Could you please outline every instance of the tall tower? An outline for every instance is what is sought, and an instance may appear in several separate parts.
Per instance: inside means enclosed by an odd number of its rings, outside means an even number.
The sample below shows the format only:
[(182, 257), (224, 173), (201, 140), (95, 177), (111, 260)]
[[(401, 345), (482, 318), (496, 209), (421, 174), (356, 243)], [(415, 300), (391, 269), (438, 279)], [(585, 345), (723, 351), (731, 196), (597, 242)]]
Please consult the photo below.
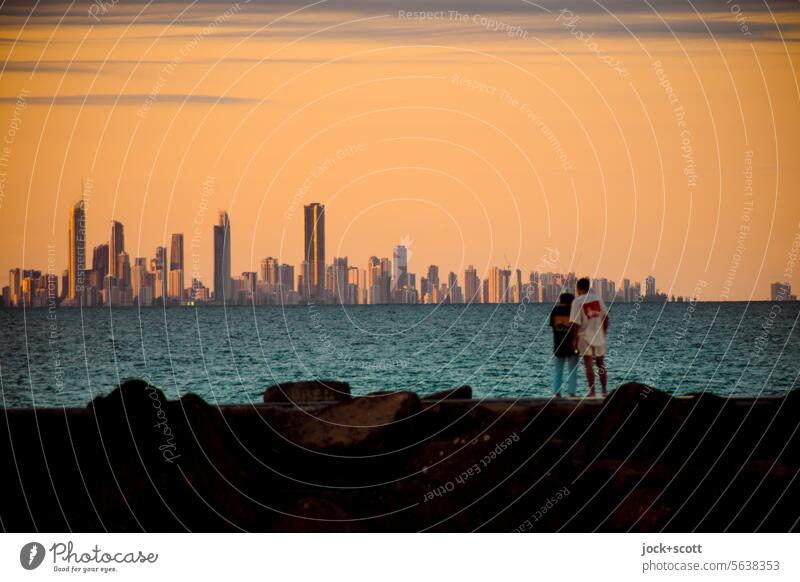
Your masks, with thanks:
[(86, 256), (85, 251), (85, 236), (86, 228), (84, 199), (83, 198), (70, 209), (69, 222), (69, 261), (68, 266), (69, 276), (68, 299), (74, 301), (81, 295), (83, 288), (85, 273)]
[(171, 238), (170, 261), (170, 270), (184, 269), (184, 241), (182, 233), (174, 233)]
[(109, 268), (109, 244), (102, 244), (94, 247), (93, 252), (92, 269), (96, 274), (97, 278), (100, 282), (100, 286), (102, 286), (102, 282), (107, 274), (109, 274), (108, 270)]
[(179, 301), (183, 299), (184, 283), (184, 241), (182, 233), (176, 233), (171, 236), (169, 286), (168, 291), (171, 298), (179, 299)]
[(656, 294), (656, 282), (655, 278), (651, 275), (646, 278), (646, 288), (645, 297), (654, 297)]
[(479, 302), (480, 296), (480, 279), (478, 278), (477, 271), (473, 265), (469, 265), (465, 271), (464, 280), (465, 301), (469, 303)]
[(405, 289), (408, 285), (407, 277), (408, 267), (408, 248), (402, 245), (394, 246), (393, 252), (392, 273), (392, 290)]
[(428, 284), (430, 288), (439, 289), (439, 271), (438, 266), (434, 265), (430, 265), (428, 269)]
[(325, 283), (325, 206), (317, 202), (304, 206), (304, 259), (307, 264), (308, 271), (305, 275), (305, 284), (308, 289), (308, 294), (311, 299), (319, 299), (324, 297)]
[(214, 226), (214, 299), (221, 302), (225, 297), (230, 302), (231, 286), (230, 287), (231, 276), (230, 219), (226, 211), (220, 210), (219, 215), (218, 224)]
[(154, 298), (162, 298), (162, 300), (166, 300), (168, 293), (168, 279), (166, 265), (166, 247), (158, 246), (155, 251), (155, 255), (153, 261), (153, 269), (155, 276)]
[(111, 276), (118, 279), (122, 276), (118, 271), (118, 260), (119, 254), (125, 250), (124, 243), (124, 229), (123, 224), (115, 220), (116, 221), (112, 221), (109, 245), (109, 269), (108, 271)]

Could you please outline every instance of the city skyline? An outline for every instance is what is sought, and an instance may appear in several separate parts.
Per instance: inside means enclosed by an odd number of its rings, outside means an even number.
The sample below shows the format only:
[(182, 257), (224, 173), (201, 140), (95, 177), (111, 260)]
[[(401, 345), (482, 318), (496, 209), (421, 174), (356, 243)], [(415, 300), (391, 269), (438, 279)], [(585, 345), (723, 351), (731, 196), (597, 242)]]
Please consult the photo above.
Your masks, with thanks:
[[(496, 264), (534, 268), (544, 247), (559, 249), (561, 270), (643, 279), (652, 273), (670, 293), (687, 295), (703, 279), (708, 298), (744, 300), (769, 296), (771, 282), (784, 281), (791, 245), (800, 231), (800, 171), (794, 157), (800, 145), (797, 102), (798, 12), (784, 3), (774, 6), (747, 4), (748, 35), (726, 5), (704, 3), (696, 8), (715, 33), (704, 35), (697, 13), (684, 3), (665, 3), (664, 21), (645, 6), (615, 1), (613, 16), (588, 3), (565, 14), (546, 1), (549, 12), (521, 2), (480, 5), (483, 14), (528, 34), (514, 37), (470, 19), (406, 17), (407, 5), (389, 0), (366, 5), (357, 17), (339, 2), (285, 14), (281, 6), (256, 0), (238, 6), (214, 1), (195, 3), (173, 23), (159, 16), (166, 9), (131, 0), (90, 18), (84, 5), (63, 5), (64, 26), (54, 26), (53, 13), (14, 7), (4, 21), (4, 60), (0, 100), (0, 270), (46, 264), (51, 243), (62, 269), (68, 262), (66, 214), (75, 200), (75, 185), (84, 180), (90, 222), (86, 238), (106, 241), (111, 219), (126, 224), (125, 246), (131, 258), (170, 244), (170, 233), (184, 232), (188, 266), (195, 227), (201, 227), (200, 247), (208, 249), (215, 209), (225, 208), (238, 227), (230, 250), (233, 272), (256, 271), (264, 251), (299, 265), (303, 205), (317, 198), (328, 208), (326, 253), (363, 266), (376, 249), (391, 249), (407, 237), (413, 241), (411, 262), (461, 271), (472, 262), (482, 273)], [(213, 256), (204, 251), (198, 267), (204, 275), (213, 271)]]
[[(483, 279), (472, 264), (463, 269), (463, 279), (454, 271), (447, 272), (446, 283), (441, 282), (439, 265), (429, 265), (418, 287), (416, 273), (409, 272), (409, 248), (403, 244), (393, 246), (391, 258), (371, 256), (364, 270), (349, 263), (348, 257), (335, 257), (327, 264), (325, 253), (325, 204), (314, 202), (304, 206), (303, 238), (305, 251), (296, 279), (294, 266), (269, 255), (261, 260), (258, 271), (243, 271), (240, 277), (232, 277), (230, 251), (232, 238), (230, 218), (226, 210), (219, 210), (217, 224), (213, 225), (213, 291), (205, 286), (198, 270), (191, 273), (191, 286), (185, 286), (186, 269), (183, 233), (172, 233), (167, 261), (167, 247), (157, 246), (148, 267), (147, 257), (135, 257), (133, 264), (125, 248), (124, 226), (120, 221), (112, 220), (109, 241), (93, 247), (91, 269), (86, 268), (86, 206), (83, 197), (70, 208), (68, 227), (69, 264), (61, 274), (61, 292), (54, 263), (49, 261), (46, 274), (34, 269), (10, 268), (8, 282), (1, 294), (4, 306), (52, 307), (55, 303), (91, 307), (103, 305), (148, 306), (155, 304), (193, 305), (198, 304), (314, 304), (378, 305), (382, 304), (555, 303), (562, 292), (574, 292), (577, 279), (575, 272), (529, 271), (525, 280), (521, 268), (491, 266)], [(590, 277), (592, 290), (608, 303), (645, 301), (649, 302), (684, 301), (684, 296), (661, 292), (653, 275), (647, 275), (644, 284), (624, 277), (619, 283), (605, 277)], [(795, 301), (789, 282), (773, 282), (770, 287), (770, 301)], [(701, 300), (694, 294), (685, 299)], [(197, 251), (193, 242), (193, 260)]]

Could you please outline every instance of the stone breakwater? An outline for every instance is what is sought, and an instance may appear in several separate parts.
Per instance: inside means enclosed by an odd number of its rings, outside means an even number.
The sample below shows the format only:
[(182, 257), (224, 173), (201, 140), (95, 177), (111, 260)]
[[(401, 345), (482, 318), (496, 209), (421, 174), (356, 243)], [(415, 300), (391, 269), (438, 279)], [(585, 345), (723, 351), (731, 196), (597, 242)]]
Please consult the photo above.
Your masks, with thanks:
[(307, 382), (267, 388), (262, 405), (212, 406), (193, 394), (170, 402), (159, 389), (131, 380), (83, 409), (5, 409), (0, 417), (0, 473), (3, 477), (0, 499), (0, 523), (5, 531), (689, 531), (785, 531), (798, 530), (800, 481), (800, 390), (778, 399), (726, 399), (706, 394), (677, 399), (640, 383), (620, 386), (605, 400), (472, 400), (469, 386), (420, 398), (411, 392), (377, 393), (354, 399), (346, 383)]

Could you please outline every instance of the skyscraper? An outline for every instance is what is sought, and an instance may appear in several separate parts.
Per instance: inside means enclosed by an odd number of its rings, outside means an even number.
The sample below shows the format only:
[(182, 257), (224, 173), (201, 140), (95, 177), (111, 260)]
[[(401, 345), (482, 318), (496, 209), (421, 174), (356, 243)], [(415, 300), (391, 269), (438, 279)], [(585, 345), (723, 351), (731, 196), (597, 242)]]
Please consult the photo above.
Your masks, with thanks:
[(434, 265), (430, 265), (428, 271), (428, 283), (429, 291), (432, 289), (438, 289), (440, 284), (439, 279), (439, 271), (438, 266)]
[(155, 251), (155, 255), (153, 261), (153, 269), (155, 276), (154, 298), (161, 298), (162, 300), (166, 300), (168, 293), (168, 277), (166, 269), (167, 263), (166, 254), (167, 252), (166, 247), (158, 246)]
[(286, 264), (281, 264), (279, 268), (279, 279), (278, 281), (280, 286), (284, 292), (294, 291), (294, 266)]
[(490, 272), (488, 280), (488, 303), (506, 303), (510, 301), (509, 290), (511, 275), (511, 271), (509, 270), (493, 267)]
[(408, 248), (402, 245), (396, 245), (393, 250), (392, 276), (392, 280), (391, 284), (393, 292), (397, 290), (402, 290), (408, 286), (407, 278), (408, 264)]
[(367, 274), (367, 288), (368, 304), (376, 304), (381, 303), (380, 290), (380, 261), (376, 256), (372, 256), (368, 259)]
[(656, 296), (656, 282), (655, 278), (651, 275), (646, 278), (645, 285), (645, 296), (649, 298)]
[(214, 297), (217, 302), (222, 301), (227, 297), (230, 302), (231, 288), (230, 284), (231, 278), (231, 259), (230, 236), (230, 221), (227, 212), (220, 210), (219, 215), (218, 224), (214, 226)]
[(312, 203), (304, 207), (304, 259), (307, 264), (308, 271), (305, 275), (305, 283), (308, 288), (307, 293), (310, 299), (321, 299), (324, 295), (325, 273), (325, 206), (319, 203)]
[(349, 266), (347, 257), (334, 257), (332, 274), (333, 278), (331, 288), (333, 292), (333, 298), (335, 303), (348, 304), (348, 290), (347, 292)]
[[(142, 257), (136, 257), (131, 268), (131, 277), (132, 295), (135, 299), (140, 295), (142, 288), (146, 286), (146, 277), (147, 273), (146, 258)], [(143, 305), (141, 301), (139, 305)]]
[(107, 274), (109, 274), (109, 244), (102, 244), (94, 247), (93, 251), (92, 270), (97, 273), (96, 277), (101, 283)]
[(465, 271), (464, 278), (464, 283), (465, 301), (468, 303), (479, 302), (480, 296), (480, 280), (478, 277), (476, 269), (470, 264)]
[(118, 287), (122, 289), (129, 289), (131, 286), (131, 270), (130, 259), (128, 253), (122, 250), (117, 257), (116, 266), (118, 277), (117, 279)]
[(787, 282), (775, 282), (770, 285), (770, 298), (772, 302), (784, 301), (788, 301), (792, 300), (791, 285)]
[(72, 301), (76, 301), (83, 291), (85, 264), (86, 260), (85, 251), (85, 233), (86, 229), (85, 214), (85, 207), (83, 198), (70, 209), (69, 224), (69, 259), (68, 268), (69, 274), (68, 299)]
[(124, 229), (123, 224), (115, 220), (116, 221), (112, 221), (109, 245), (109, 265), (107, 274), (111, 274), (115, 278), (119, 279), (121, 275), (118, 271), (118, 260), (119, 254), (125, 250), (124, 241)]
[(261, 280), (269, 284), (270, 292), (274, 292), (278, 283), (280, 266), (278, 259), (271, 257), (265, 257), (260, 264), (260, 272)]
[(184, 239), (182, 233), (174, 233), (171, 238), (170, 261), (170, 270), (184, 269)]
[(171, 236), (169, 286), (169, 296), (179, 301), (183, 300), (184, 290), (184, 241), (182, 233), (176, 233)]

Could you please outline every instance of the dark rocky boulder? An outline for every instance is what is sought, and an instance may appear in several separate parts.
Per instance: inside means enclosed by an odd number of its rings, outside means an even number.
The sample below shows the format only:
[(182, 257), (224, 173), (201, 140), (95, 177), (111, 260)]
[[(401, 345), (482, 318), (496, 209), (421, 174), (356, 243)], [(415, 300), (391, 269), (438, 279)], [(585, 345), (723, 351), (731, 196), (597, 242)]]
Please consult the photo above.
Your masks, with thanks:
[(468, 385), (463, 385), (458, 387), (435, 392), (421, 397), (422, 400), (426, 400), (441, 401), (447, 399), (472, 399), (472, 388)]
[(292, 382), (274, 385), (266, 388), (263, 397), (264, 403), (284, 403), (327, 402), (331, 401), (346, 402), (352, 400), (349, 383), (330, 380), (313, 380), (311, 381)]
[(131, 381), (80, 409), (7, 409), (0, 417), (0, 474), (7, 475), (0, 498), (0, 522), (7, 531), (391, 531), (790, 531), (799, 528), (800, 432), (797, 425), (800, 391), (782, 397), (722, 398), (703, 393), (690, 398), (674, 397), (640, 384), (623, 384), (605, 400), (467, 400), (446, 395), (439, 400), (422, 401), (410, 392), (376, 393), (343, 402), (315, 401), (294, 405), (283, 402), (236, 406), (211, 406), (194, 394), (170, 402), (160, 390), (141, 381)]
[(303, 419), (298, 419), (284, 428), (283, 436), (301, 448), (316, 450), (358, 448), (370, 444), (383, 447), (391, 445), (391, 434), (403, 430), (402, 421), (421, 410), (419, 397), (411, 392), (398, 392), (377, 397), (367, 397), (357, 398), (349, 402), (333, 405)]
[(226, 433), (218, 410), (195, 395), (187, 395), (179, 401), (168, 401), (160, 390), (140, 380), (125, 382), (106, 397), (93, 400), (89, 405), (93, 410), (105, 458), (97, 462), (103, 468), (99, 473), (98, 509), (122, 531), (203, 530), (207, 529), (234, 530), (248, 518), (240, 506), (241, 496), (238, 492), (245, 478), (231, 445), (225, 438)]

